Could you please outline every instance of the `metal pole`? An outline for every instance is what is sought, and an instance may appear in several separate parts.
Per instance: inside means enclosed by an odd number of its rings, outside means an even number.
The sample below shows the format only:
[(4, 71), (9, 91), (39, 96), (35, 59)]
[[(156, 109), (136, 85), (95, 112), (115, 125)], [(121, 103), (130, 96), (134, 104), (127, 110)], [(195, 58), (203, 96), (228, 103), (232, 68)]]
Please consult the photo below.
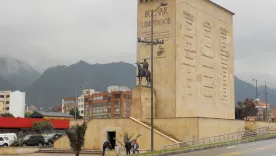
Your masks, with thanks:
[(153, 114), (154, 113), (153, 108), (153, 78), (154, 80), (153, 73), (153, 25), (154, 27), (153, 21), (154, 23), (153, 16), (154, 12), (152, 9), (151, 14), (151, 151), (154, 151), (154, 133), (153, 126), (154, 128), (153, 117), (154, 117)]
[(78, 104), (77, 100), (78, 102), (77, 91), (78, 89), (76, 87), (76, 98), (75, 102), (76, 100), (75, 109), (75, 113), (74, 111), (75, 115), (75, 119), (76, 121), (76, 116), (77, 114), (76, 113), (77, 109), (76, 108)]
[(256, 78), (256, 99), (258, 99), (258, 80)]
[(268, 111), (267, 106), (267, 89), (266, 80), (265, 83), (265, 93), (266, 107), (266, 119), (268, 122), (268, 114), (267, 109)]

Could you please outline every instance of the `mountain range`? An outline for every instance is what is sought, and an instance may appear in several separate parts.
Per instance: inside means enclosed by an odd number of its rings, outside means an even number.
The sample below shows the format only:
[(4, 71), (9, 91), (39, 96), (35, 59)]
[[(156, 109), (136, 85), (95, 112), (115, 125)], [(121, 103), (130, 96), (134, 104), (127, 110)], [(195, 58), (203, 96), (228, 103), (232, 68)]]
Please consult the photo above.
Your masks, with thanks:
[[(73, 97), (80, 94), (81, 89), (86, 88), (92, 88), (98, 91), (105, 91), (109, 85), (123, 85), (133, 89), (135, 86), (136, 67), (134, 65), (122, 62), (103, 64), (94, 64), (92, 65), (83, 61), (79, 61), (78, 63), (67, 66), (63, 65), (49, 68), (41, 74), (29, 65), (27, 63), (17, 60), (5, 58), (0, 58), (0, 90), (18, 90), (26, 92), (26, 104), (40, 106), (47, 109), (54, 106), (61, 104), (61, 100), (65, 97)], [(241, 101), (247, 98), (255, 98), (255, 86), (242, 80), (235, 76), (235, 102)], [(267, 92), (268, 102), (276, 106), (276, 90), (268, 87)], [(265, 101), (265, 91), (264, 86), (258, 86), (259, 94), (259, 98), (263, 101)], [(84, 88), (80, 88), (81, 84)]]
[(33, 68), (28, 64), (22, 61), (14, 59), (4, 57), (0, 57), (0, 77), (5, 80), (8, 81), (8, 85), (9, 83), (14, 87), (10, 87), (13, 89), (24, 90), (24, 88), (30, 85), (36, 80), (40, 77), (41, 73), (40, 73)]

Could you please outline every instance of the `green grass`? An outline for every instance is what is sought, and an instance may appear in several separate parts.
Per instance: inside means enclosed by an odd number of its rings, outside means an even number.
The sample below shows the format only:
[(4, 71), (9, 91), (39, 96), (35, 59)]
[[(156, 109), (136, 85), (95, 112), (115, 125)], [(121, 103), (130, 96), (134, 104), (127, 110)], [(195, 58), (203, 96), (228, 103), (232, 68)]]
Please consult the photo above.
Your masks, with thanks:
[(240, 140), (238, 141), (236, 140), (221, 142), (209, 144), (205, 144), (197, 146), (197, 145), (181, 148), (175, 149), (163, 150), (150, 152), (146, 153), (136, 154), (138, 156), (149, 156), (157, 154), (168, 153), (180, 151), (187, 151), (193, 149), (198, 149), (202, 148), (215, 146), (228, 144), (231, 143), (238, 142), (255, 141), (259, 139), (268, 139), (274, 137), (276, 137), (276, 134), (268, 134), (270, 135), (260, 136), (254, 137)]

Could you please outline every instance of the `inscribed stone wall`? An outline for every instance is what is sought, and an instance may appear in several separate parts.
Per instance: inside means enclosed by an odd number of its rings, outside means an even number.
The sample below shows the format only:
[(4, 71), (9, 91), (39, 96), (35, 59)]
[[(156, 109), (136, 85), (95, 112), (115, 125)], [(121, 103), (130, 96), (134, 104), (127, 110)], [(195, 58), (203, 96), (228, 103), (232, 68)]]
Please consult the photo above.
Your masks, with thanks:
[[(156, 115), (159, 117), (170, 117), (175, 116), (175, 53), (175, 13), (175, 0), (167, 0), (168, 5), (157, 10), (154, 15), (154, 39), (164, 39), (165, 43), (164, 45), (158, 45), (154, 46), (154, 73), (154, 88), (159, 97), (155, 99), (157, 104), (156, 107)], [(161, 1), (145, 2), (140, 4), (140, 1), (138, 1), (138, 37), (150, 39), (151, 25), (150, 26), (151, 21), (150, 10), (155, 9), (159, 6)], [(138, 43), (137, 52), (137, 61), (142, 62), (145, 57), (151, 65), (150, 58), (150, 46), (142, 43)], [(146, 85), (146, 80), (144, 79), (141, 85)], [(150, 71), (151, 67), (150, 65), (149, 69)]]

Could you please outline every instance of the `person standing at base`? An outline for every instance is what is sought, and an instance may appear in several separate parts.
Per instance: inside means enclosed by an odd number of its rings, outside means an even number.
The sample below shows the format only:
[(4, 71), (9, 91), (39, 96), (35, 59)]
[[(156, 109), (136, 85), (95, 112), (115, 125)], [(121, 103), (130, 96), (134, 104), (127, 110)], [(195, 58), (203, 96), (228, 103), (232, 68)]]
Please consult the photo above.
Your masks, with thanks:
[(120, 152), (120, 148), (116, 143), (115, 148), (115, 152), (116, 156), (119, 156)]
[(136, 151), (137, 151), (139, 155), (139, 145), (136, 140), (135, 140), (132, 146), (133, 153), (134, 155)]
[(102, 152), (103, 155), (101, 156), (105, 156), (105, 150), (109, 147), (111, 150), (111, 145), (109, 141), (110, 140), (108, 140), (104, 142), (103, 147), (103, 154)]
[(131, 145), (132, 147), (130, 140), (129, 142), (129, 138), (128, 137), (126, 143), (125, 141), (126, 154), (126, 155), (130, 155)]

